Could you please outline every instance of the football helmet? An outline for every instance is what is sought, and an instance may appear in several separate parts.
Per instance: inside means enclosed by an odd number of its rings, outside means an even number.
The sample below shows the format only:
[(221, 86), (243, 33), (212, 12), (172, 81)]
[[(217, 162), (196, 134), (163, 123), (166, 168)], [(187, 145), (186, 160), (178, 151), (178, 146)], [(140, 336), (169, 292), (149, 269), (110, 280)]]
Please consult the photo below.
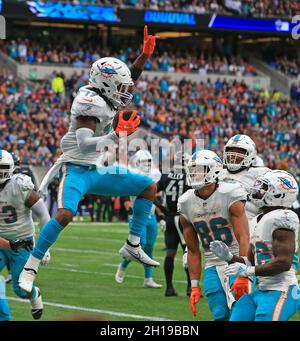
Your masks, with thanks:
[(187, 165), (187, 179), (188, 185), (197, 190), (216, 182), (217, 182), (218, 178), (221, 174), (223, 170), (223, 164), (221, 159), (217, 155), (217, 154), (212, 151), (208, 150), (200, 150), (192, 155)]
[[(230, 172), (234, 173), (250, 167), (255, 163), (257, 155), (256, 146), (253, 140), (249, 136), (245, 135), (236, 135), (229, 139), (229, 140), (225, 146), (224, 150), (223, 159), (224, 164), (228, 170)], [(233, 151), (234, 148), (238, 151)]]
[(132, 156), (131, 161), (132, 166), (138, 170), (145, 174), (149, 174), (151, 170), (152, 162), (153, 159), (151, 153), (147, 150), (139, 150)]
[(253, 186), (250, 190), (250, 199), (256, 206), (260, 208), (266, 206), (293, 207), (291, 206), (297, 199), (299, 191), (298, 185), (295, 179), (292, 175), (285, 171), (279, 170), (274, 170), (266, 173), (262, 176), (258, 178), (255, 182)]
[(4, 183), (12, 177), (15, 166), (14, 165), (14, 161), (12, 156), (9, 152), (0, 149), (0, 184), (2, 184)]
[(129, 69), (126, 64), (122, 61), (116, 58), (110, 57), (104, 57), (106, 58), (101, 58), (93, 63), (90, 72), (89, 83), (95, 88), (99, 89), (102, 95), (108, 99), (112, 103), (115, 108), (120, 107), (124, 107), (128, 106), (131, 101), (133, 96), (130, 91), (134, 85), (131, 77), (131, 73)]

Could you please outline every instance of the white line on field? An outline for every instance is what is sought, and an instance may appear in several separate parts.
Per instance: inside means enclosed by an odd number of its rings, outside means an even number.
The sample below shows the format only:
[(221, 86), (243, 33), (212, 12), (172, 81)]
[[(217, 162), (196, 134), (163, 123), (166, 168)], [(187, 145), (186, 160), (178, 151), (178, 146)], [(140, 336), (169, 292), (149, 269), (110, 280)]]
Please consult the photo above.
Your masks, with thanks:
[[(161, 317), (149, 316), (130, 314), (126, 313), (103, 310), (93, 308), (89, 308), (77, 306), (67, 305), (57, 303), (49, 302), (43, 302), (45, 306), (46, 305), (60, 308), (72, 310), (83, 311), (97, 313), (121, 317), (127, 317), (137, 319), (155, 321), (173, 321), (168, 319)], [(29, 304), (28, 303), (28, 301), (20, 298), (11, 297), (7, 297), (9, 300), (14, 301), (20, 302)]]
[[(86, 254), (104, 255), (111, 256), (118, 256), (118, 252), (109, 252), (103, 251), (89, 250), (77, 249), (63, 248), (59, 248), (55, 247), (50, 249), (56, 251), (73, 253)], [(158, 256), (153, 258), (160, 260), (164, 260), (164, 257), (160, 257)], [(175, 258), (176, 263), (177, 262), (182, 262), (181, 257), (178, 257), (181, 259)]]
[[(51, 267), (53, 266), (49, 267), (48, 266), (47, 270), (52, 270), (68, 272), (76, 273), (89, 274), (95, 275), (102, 276), (114, 277), (115, 273), (108, 272), (100, 272), (84, 270), (80, 270), (67, 267)], [(127, 278), (140, 279), (145, 279), (143, 278), (145, 277), (127, 274), (126, 275)], [(175, 283), (181, 283), (186, 284), (186, 281), (174, 280), (172, 281)], [(116, 269), (118, 265), (111, 264), (109, 265), (105, 265), (104, 263), (104, 266), (115, 267)], [(154, 278), (158, 281), (164, 281), (164, 279), (158, 278)]]

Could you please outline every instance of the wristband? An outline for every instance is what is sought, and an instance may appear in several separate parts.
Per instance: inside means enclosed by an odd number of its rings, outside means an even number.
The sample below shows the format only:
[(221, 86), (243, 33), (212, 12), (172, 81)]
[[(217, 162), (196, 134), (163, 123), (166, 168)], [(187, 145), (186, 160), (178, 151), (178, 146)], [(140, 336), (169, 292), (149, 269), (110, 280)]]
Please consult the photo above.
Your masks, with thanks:
[(199, 280), (191, 280), (191, 285), (192, 289), (194, 287), (199, 287)]

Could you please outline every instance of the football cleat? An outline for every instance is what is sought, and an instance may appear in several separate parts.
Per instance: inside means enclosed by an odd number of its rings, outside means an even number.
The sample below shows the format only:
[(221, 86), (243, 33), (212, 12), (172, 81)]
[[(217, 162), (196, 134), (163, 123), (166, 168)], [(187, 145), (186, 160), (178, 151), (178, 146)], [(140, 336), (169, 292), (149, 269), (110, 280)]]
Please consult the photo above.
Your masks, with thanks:
[(28, 293), (30, 293), (32, 292), (34, 280), (35, 280), (36, 272), (34, 269), (26, 268), (24, 268), (20, 274), (18, 283), (20, 288)]
[(8, 284), (12, 282), (12, 274), (11, 276), (10, 272), (5, 280), (5, 283)]
[(162, 285), (157, 283), (151, 278), (148, 278), (144, 280), (144, 287), (147, 288), (155, 288), (157, 289), (162, 287)]
[(176, 290), (172, 287), (168, 287), (170, 288), (167, 288), (165, 292), (165, 296), (178, 296), (178, 294)]
[(121, 265), (121, 263), (118, 267), (117, 271), (115, 275), (115, 281), (120, 284), (123, 283), (124, 279), (126, 274)]
[(151, 259), (144, 251), (141, 247), (140, 244), (137, 246), (131, 246), (126, 242), (123, 247), (119, 250), (119, 254), (127, 260), (130, 260), (142, 263), (142, 264), (151, 266), (156, 267), (160, 265), (160, 263), (156, 262), (157, 261)]
[(30, 300), (30, 301), (32, 308), (31, 312), (34, 319), (36, 320), (40, 319), (43, 313), (43, 305), (41, 293), (39, 288), (37, 287), (36, 286), (37, 293), (37, 297), (34, 299)]

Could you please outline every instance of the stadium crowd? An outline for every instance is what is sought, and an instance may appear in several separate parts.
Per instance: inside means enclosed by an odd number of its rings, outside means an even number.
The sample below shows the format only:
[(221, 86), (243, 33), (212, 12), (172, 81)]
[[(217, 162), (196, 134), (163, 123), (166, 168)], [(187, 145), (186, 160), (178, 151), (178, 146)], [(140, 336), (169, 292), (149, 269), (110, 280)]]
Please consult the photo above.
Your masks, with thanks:
[[(145, 69), (150, 71), (185, 72), (190, 72), (202, 74), (214, 73), (235, 75), (252, 76), (256, 75), (256, 71), (253, 66), (249, 64), (240, 56), (235, 56), (230, 53), (225, 54), (218, 51), (214, 51), (207, 49), (193, 48), (189, 46), (186, 48), (175, 48), (170, 44), (164, 43), (164, 46), (159, 44), (153, 58), (146, 63)], [(22, 63), (34, 63), (41, 64), (50, 63), (71, 65), (75, 67), (88, 67), (96, 60), (102, 57), (113, 55), (125, 62), (133, 62), (140, 53), (139, 49), (125, 48), (118, 48), (118, 52), (114, 52), (113, 50), (101, 49), (96, 50), (91, 47), (79, 43), (77, 48), (73, 46), (68, 46), (61, 42), (56, 42), (50, 43), (49, 40), (45, 46), (36, 41), (18, 39), (5, 42), (2, 46), (2, 51), (14, 59)]]
[(121, 8), (149, 9), (154, 10), (190, 12), (200, 14), (212, 13), (229, 14), (258, 17), (273, 17), (271, 16), (290, 17), (299, 13), (300, 8), (300, 4), (299, 0), (292, 0), (288, 1), (284, 0), (57, 0), (66, 3), (71, 3), (76, 5), (80, 4), (85, 5), (112, 5)]
[[(279, 164), (290, 169), (298, 170), (300, 165), (300, 130), (299, 91), (292, 94), (292, 100), (285, 99), (277, 90), (270, 94), (267, 90), (251, 89), (246, 84), (235, 82), (229, 83), (221, 79), (213, 83), (195, 83), (185, 79), (175, 83), (166, 77), (150, 81), (145, 77), (138, 81), (133, 100), (140, 113), (144, 125), (151, 128), (153, 132), (170, 139), (176, 136), (193, 139), (205, 139), (206, 147), (220, 152), (229, 137), (239, 132), (251, 135), (257, 144), (258, 151), (263, 157), (268, 165), (273, 168)], [(3, 71), (0, 76), (1, 82), (0, 105), (1, 147), (20, 155), (21, 163), (33, 165), (51, 166), (60, 154), (60, 141), (68, 126), (68, 114), (71, 102), (77, 90), (87, 82), (88, 76), (84, 71), (79, 76), (75, 73), (70, 79), (65, 80), (63, 75), (55, 74), (51, 80), (40, 83), (33, 83), (27, 84), (15, 78), (8, 71)], [(61, 87), (56, 86), (61, 83)]]

